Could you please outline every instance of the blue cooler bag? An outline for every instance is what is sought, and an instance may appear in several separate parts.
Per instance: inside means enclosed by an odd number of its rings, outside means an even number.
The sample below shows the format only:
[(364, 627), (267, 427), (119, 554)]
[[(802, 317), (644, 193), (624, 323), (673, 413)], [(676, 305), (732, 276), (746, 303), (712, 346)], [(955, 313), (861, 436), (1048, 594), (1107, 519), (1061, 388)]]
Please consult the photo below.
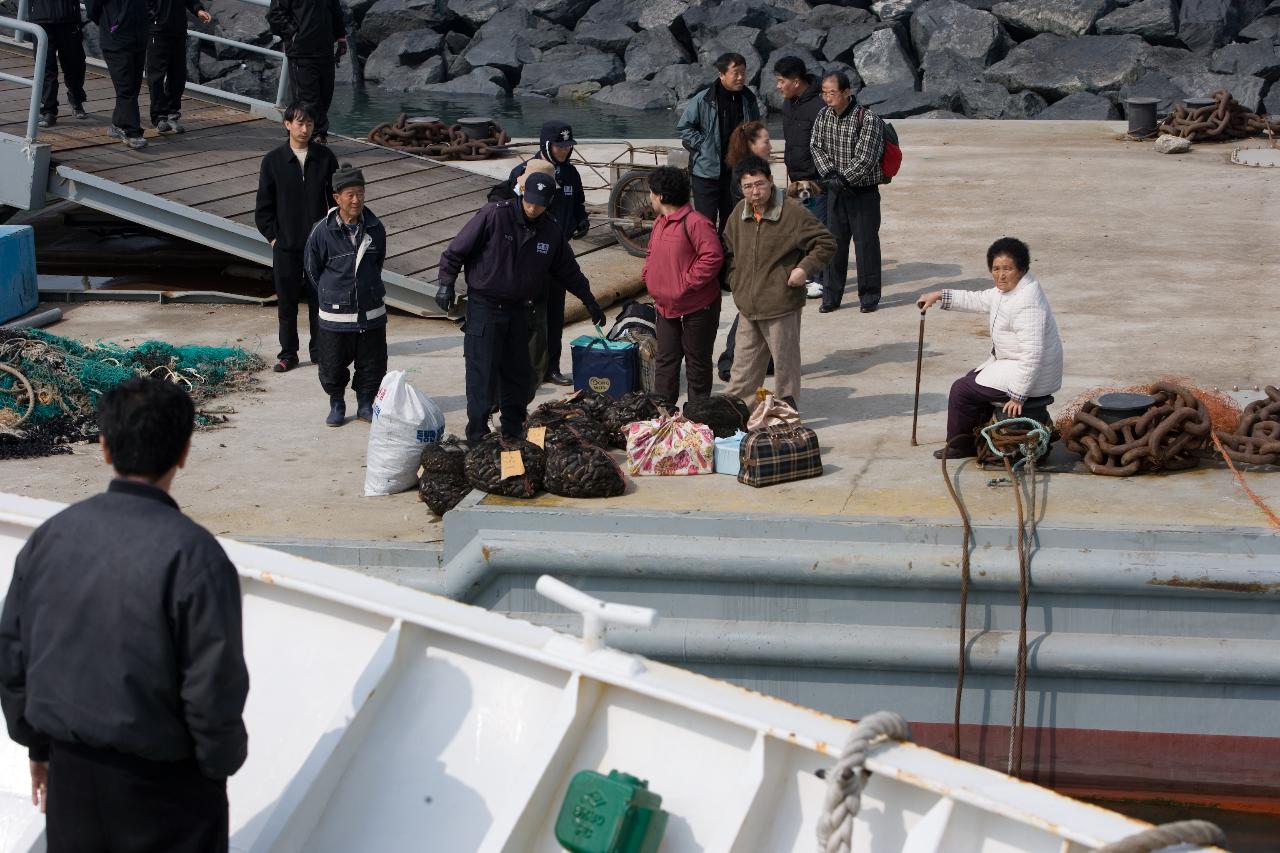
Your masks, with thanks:
[(587, 389), (616, 398), (639, 388), (639, 372), (636, 346), (630, 342), (609, 340), (601, 336), (582, 335), (570, 342), (572, 357), (574, 386), (577, 391)]

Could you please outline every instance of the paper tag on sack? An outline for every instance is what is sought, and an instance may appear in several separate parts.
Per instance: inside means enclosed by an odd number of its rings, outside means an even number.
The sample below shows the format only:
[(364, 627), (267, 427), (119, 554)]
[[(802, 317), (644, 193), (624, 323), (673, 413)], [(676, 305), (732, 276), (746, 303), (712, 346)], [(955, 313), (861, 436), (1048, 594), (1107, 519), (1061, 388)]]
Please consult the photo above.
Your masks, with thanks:
[(513, 451), (502, 451), (500, 457), (500, 479), (504, 480), (514, 477), (520, 476), (525, 474), (525, 468), (520, 451), (517, 450)]
[(531, 443), (536, 445), (541, 448), (545, 447), (546, 426), (543, 426), (530, 427), (527, 431), (527, 440)]

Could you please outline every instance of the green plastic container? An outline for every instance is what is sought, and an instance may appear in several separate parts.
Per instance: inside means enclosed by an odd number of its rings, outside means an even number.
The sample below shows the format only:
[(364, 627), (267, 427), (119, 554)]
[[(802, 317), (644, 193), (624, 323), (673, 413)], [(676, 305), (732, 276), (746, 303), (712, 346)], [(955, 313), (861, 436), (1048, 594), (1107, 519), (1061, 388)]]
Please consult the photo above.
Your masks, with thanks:
[(656, 853), (667, 825), (668, 814), (661, 809), (661, 796), (649, 791), (647, 781), (615, 770), (605, 776), (595, 771), (585, 770), (575, 774), (570, 784), (555, 825), (555, 834), (558, 842), (570, 853)]

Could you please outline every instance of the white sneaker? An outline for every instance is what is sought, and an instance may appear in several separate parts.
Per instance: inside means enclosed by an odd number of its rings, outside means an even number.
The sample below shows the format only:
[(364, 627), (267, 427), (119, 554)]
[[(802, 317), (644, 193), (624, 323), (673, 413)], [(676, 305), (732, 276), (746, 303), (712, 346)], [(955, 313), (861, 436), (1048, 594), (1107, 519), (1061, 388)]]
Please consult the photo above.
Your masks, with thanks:
[(822, 284), (814, 281), (808, 281), (806, 287), (807, 299), (821, 298), (824, 294), (824, 289)]

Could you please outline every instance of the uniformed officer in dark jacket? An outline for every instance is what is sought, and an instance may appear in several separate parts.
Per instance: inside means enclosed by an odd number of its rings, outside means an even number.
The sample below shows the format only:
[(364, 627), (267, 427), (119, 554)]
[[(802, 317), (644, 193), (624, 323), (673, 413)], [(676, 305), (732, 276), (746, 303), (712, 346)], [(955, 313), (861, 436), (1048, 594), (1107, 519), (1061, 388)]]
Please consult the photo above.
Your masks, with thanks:
[(116, 474), (106, 492), (62, 510), (35, 531), (19, 554), (0, 620), (0, 698), (11, 738), (29, 749), (33, 797), (45, 809), (48, 853), (118, 850), (223, 853), (229, 848), (226, 781), (245, 761), (248, 743), (242, 716), (249, 685), (242, 647), (241, 600), (237, 571), (213, 536), (181, 512), (168, 492), (175, 475), (188, 458), (194, 421), (193, 401), (178, 385), (151, 378), (134, 378), (106, 392), (97, 403), (103, 456)]
[(281, 38), (288, 63), (291, 87), (291, 101), (300, 102), (306, 105), (315, 122), (315, 134), (319, 142), (326, 142), (329, 128), (328, 113), (332, 100), (335, 82), (335, 68), (347, 51), (345, 22), (339, 0), (271, 0), (267, 14), (270, 31)]
[[(311, 231), (304, 250), (304, 269), (317, 290), (319, 307), (317, 348), (319, 381), (330, 397), (331, 409), (325, 423), (335, 428), (345, 423), (345, 391), (349, 378), (357, 396), (357, 419), (372, 422), (373, 402), (387, 368), (388, 356), (386, 332), (387, 314), (382, 272), (386, 254), (386, 233), (381, 221), (364, 206), (365, 181), (361, 170), (343, 163), (332, 177), (334, 207)], [(354, 378), (348, 369), (354, 363)]]
[(152, 10), (151, 34), (147, 57), (146, 72), (150, 97), (150, 117), (152, 125), (161, 133), (181, 133), (185, 130), (180, 123), (182, 99), (187, 81), (186, 45), (187, 41), (187, 11), (191, 11), (205, 25), (213, 21), (212, 17), (199, 0), (147, 0)]
[(97, 25), (102, 56), (109, 72), (115, 94), (115, 103), (108, 135), (121, 139), (128, 147), (135, 149), (145, 148), (147, 144), (141, 125), (138, 97), (142, 86), (152, 17), (146, 0), (86, 0), (86, 12), (88, 19)]
[(273, 370), (283, 373), (297, 366), (299, 346), (297, 326), (298, 303), (305, 296), (308, 308), (310, 361), (317, 364), (318, 324), (318, 304), (315, 291), (303, 269), (303, 252), (312, 227), (325, 216), (332, 202), (331, 178), (339, 165), (331, 150), (313, 140), (314, 122), (304, 105), (294, 104), (284, 111), (284, 125), (288, 138), (285, 143), (267, 153), (261, 163), (255, 213), (255, 226), (271, 245), (273, 278), (277, 300), (280, 350)]
[(595, 325), (603, 325), (606, 320), (557, 222), (544, 214), (557, 192), (554, 179), (544, 174), (532, 174), (525, 180), (523, 197), (487, 204), (463, 228), (440, 257), (437, 302), (446, 313), (454, 302), (457, 275), (466, 268), (467, 296), (464, 348), (468, 421), (466, 439), (476, 441), (488, 434), (488, 421), (495, 399), (500, 399), (502, 435), (514, 439), (522, 434), (529, 398), (529, 306), (544, 296), (551, 281), (558, 280), (586, 306)]
[(87, 96), (84, 89), (86, 61), (82, 38), (81, 10), (78, 0), (30, 0), (29, 22), (41, 25), (49, 36), (40, 107), (39, 127), (52, 127), (56, 122), (58, 111), (58, 68), (60, 63), (67, 92), (67, 100), (76, 119), (89, 118), (83, 106)]

